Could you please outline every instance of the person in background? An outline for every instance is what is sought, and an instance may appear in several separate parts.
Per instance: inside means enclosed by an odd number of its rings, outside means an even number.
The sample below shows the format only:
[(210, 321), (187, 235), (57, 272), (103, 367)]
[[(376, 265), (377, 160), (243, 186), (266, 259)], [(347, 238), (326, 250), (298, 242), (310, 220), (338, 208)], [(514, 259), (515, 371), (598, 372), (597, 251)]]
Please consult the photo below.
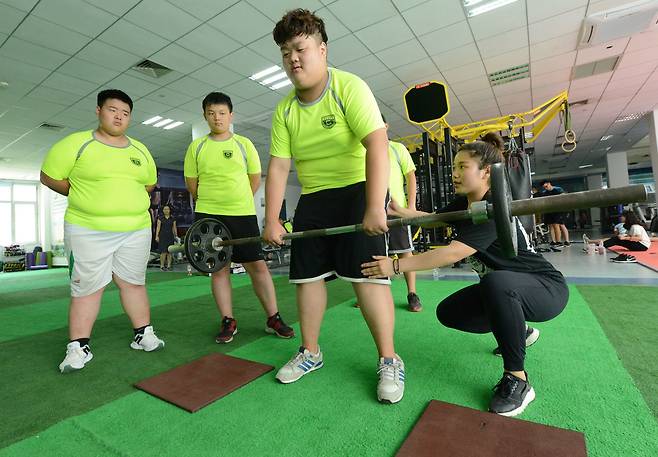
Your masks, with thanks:
[[(555, 213), (548, 213), (544, 214), (544, 221), (549, 227), (551, 237), (553, 241), (550, 244), (553, 251), (559, 252), (559, 248), (563, 246), (570, 246), (568, 230), (564, 224), (565, 214), (561, 212), (557, 212)], [(562, 194), (564, 191), (561, 187), (553, 186), (550, 180), (544, 180), (540, 185), (543, 189), (540, 195), (542, 197), (553, 196)], [(561, 242), (562, 238), (564, 238), (564, 242)]]
[[(602, 244), (606, 248), (617, 246), (625, 247), (629, 251), (641, 252), (649, 249), (651, 245), (651, 239), (643, 226), (634, 211), (627, 210), (623, 212), (622, 216), (624, 221), (623, 228), (627, 230), (626, 234), (619, 234), (605, 240), (601, 239), (590, 239), (587, 235), (583, 235), (583, 239), (586, 248), (588, 244), (593, 244), (597, 245)], [(610, 260), (617, 263), (636, 263), (637, 261), (633, 255), (622, 253), (615, 257)]]
[(173, 245), (174, 241), (177, 236), (176, 220), (172, 217), (170, 207), (166, 205), (162, 208), (163, 216), (157, 219), (157, 222), (155, 240), (158, 244), (158, 251), (160, 254), (160, 267), (162, 271), (172, 270), (172, 256), (168, 250), (169, 246)]
[[(399, 206), (415, 209), (416, 205), (416, 179), (415, 172), (416, 168), (408, 149), (401, 143), (389, 140), (388, 150), (390, 166), (389, 189), (390, 197)], [(412, 257), (414, 249), (410, 226), (391, 228), (388, 233), (389, 241), (389, 255), (395, 255), (399, 258)], [(422, 312), (422, 305), (419, 297), (416, 292), (416, 272), (410, 271), (404, 273), (407, 289), (407, 307), (410, 312)], [(387, 131), (389, 127), (384, 116), (382, 115)]]

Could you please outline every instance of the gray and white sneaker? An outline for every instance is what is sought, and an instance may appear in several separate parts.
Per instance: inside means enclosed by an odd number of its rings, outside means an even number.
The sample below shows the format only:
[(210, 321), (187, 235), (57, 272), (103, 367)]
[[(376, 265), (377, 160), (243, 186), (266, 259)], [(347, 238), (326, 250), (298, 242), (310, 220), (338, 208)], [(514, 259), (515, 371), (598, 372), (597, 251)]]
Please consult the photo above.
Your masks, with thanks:
[(150, 352), (158, 350), (165, 346), (165, 342), (157, 337), (155, 334), (152, 326), (148, 326), (143, 330), (145, 331), (134, 336), (134, 340), (131, 342), (130, 347), (136, 350), (143, 350), (146, 352)]
[[(535, 343), (539, 339), (540, 333), (538, 329), (530, 327), (526, 325), (526, 332), (525, 347), (529, 347)], [(502, 354), (499, 347), (497, 347), (493, 350), (493, 354), (500, 357), (502, 356)]]
[(279, 382), (286, 384), (291, 383), (296, 381), (305, 375), (322, 367), (323, 365), (323, 354), (318, 347), (318, 354), (313, 354), (304, 347), (300, 347), (298, 353), (289, 360), (285, 365), (280, 368), (275, 377)]
[(396, 358), (388, 358), (380, 357), (377, 372), (379, 376), (379, 381), (377, 387), (377, 393), (378, 401), (382, 403), (387, 403), (391, 404), (399, 402), (402, 398), (404, 393), (405, 375), (404, 363), (397, 355)]
[(74, 341), (67, 344), (66, 354), (65, 358), (59, 366), (60, 372), (63, 373), (68, 373), (82, 369), (93, 357), (93, 356), (88, 345), (81, 347), (79, 341)]

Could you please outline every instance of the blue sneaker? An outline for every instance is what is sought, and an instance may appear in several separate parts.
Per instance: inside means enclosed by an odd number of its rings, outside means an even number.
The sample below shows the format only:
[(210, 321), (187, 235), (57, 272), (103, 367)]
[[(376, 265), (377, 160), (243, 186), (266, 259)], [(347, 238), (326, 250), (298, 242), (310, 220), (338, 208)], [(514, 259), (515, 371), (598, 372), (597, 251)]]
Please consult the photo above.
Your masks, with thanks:
[(397, 356), (394, 358), (380, 358), (377, 371), (379, 377), (379, 381), (377, 387), (377, 393), (378, 401), (382, 403), (398, 403), (402, 398), (404, 393), (405, 375), (404, 362)]
[(303, 376), (322, 367), (323, 365), (323, 357), (322, 352), (318, 349), (318, 354), (313, 354), (304, 347), (300, 347), (299, 352), (282, 367), (281, 367), (276, 375), (276, 379), (285, 384), (294, 382)]

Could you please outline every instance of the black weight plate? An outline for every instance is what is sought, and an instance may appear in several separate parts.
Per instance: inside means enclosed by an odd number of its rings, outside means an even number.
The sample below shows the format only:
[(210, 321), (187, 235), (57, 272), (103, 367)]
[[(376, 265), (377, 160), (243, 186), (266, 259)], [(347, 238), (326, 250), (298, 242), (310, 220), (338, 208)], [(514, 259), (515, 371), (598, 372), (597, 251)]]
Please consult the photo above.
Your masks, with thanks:
[(218, 237), (224, 240), (231, 240), (231, 235), (227, 227), (219, 221), (214, 219), (207, 218), (196, 221), (188, 230), (185, 237), (185, 254), (191, 266), (202, 273), (212, 273), (222, 269), (231, 262), (232, 246), (223, 246), (218, 250), (212, 247), (212, 242)]
[(511, 213), (511, 208), (512, 196), (507, 173), (502, 163), (498, 163), (491, 166), (491, 184), (492, 202), (494, 214), (494, 219), (499, 243), (500, 243), (504, 253), (509, 259), (517, 256), (518, 252), (517, 227), (515, 218)]

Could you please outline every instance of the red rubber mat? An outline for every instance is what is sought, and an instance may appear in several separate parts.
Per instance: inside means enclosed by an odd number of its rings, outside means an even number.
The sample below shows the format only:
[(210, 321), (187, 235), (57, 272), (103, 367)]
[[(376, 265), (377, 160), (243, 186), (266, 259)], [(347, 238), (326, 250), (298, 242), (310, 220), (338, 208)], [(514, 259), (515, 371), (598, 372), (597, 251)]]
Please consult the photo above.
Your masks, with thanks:
[(431, 400), (427, 407), (398, 452), (396, 457), (513, 457), (586, 457), (587, 453), (584, 435), (582, 433), (502, 416), (435, 400)]
[(218, 353), (215, 353), (136, 383), (135, 387), (181, 408), (193, 413), (270, 371), (275, 367)]

